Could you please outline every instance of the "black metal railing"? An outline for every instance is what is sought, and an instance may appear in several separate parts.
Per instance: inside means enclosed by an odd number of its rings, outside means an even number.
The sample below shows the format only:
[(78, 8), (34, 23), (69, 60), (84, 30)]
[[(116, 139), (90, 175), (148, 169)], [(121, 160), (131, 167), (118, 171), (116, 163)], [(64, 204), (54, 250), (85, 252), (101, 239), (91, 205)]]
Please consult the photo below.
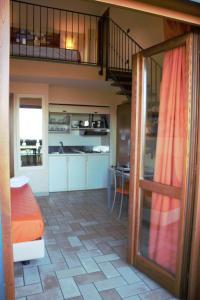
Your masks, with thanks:
[(13, 0), (11, 4), (11, 56), (29, 57), (53, 60), (59, 60), (63, 61), (87, 64), (92, 64), (96, 65), (98, 62), (98, 26), (99, 16), (77, 12), (50, 7)]
[[(132, 73), (132, 59), (133, 55), (139, 52), (143, 49), (132, 37), (113, 20), (109, 17), (109, 13), (102, 16), (99, 21), (100, 27), (100, 33), (99, 35), (102, 42), (101, 43), (99, 60), (99, 64), (101, 67), (101, 74), (105, 68), (106, 73), (106, 79), (112, 78), (114, 81), (118, 81), (118, 77), (116, 72), (128, 73)], [(148, 82), (147, 91), (153, 106), (159, 99), (159, 88), (162, 75), (162, 68), (158, 62), (158, 61), (153, 58), (149, 58), (147, 62), (148, 66), (147, 70)], [(123, 85), (121, 88), (123, 93), (126, 94), (127, 92), (127, 96), (130, 100), (130, 88), (128, 91)]]
[(109, 34), (107, 44), (108, 42), (108, 56), (107, 67), (110, 69), (115, 69), (123, 71), (131, 71), (132, 69), (132, 56), (142, 50), (142, 47), (123, 29), (113, 20), (110, 17), (107, 22), (109, 28), (108, 32)]

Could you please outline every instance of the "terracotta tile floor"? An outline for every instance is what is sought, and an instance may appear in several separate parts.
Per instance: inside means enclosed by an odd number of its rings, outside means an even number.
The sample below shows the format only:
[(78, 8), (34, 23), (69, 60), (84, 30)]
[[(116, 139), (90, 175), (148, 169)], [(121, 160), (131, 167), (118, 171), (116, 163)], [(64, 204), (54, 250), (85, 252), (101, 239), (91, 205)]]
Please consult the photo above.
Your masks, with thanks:
[(126, 260), (127, 242), (127, 219), (126, 206), (124, 209), (121, 220), (117, 219), (118, 207), (111, 216), (107, 210), (106, 201), (106, 190), (94, 190), (90, 191), (81, 191), (58, 193), (53, 193), (48, 197), (37, 198), (41, 207), (45, 221), (45, 235), (46, 253), (45, 258), (31, 261), (30, 265), (24, 266), (20, 263), (15, 263), (15, 273), (16, 299), (36, 300), (55, 300), (59, 299), (88, 300), (97, 300), (101, 299), (110, 300), (126, 299), (127, 300), (136, 300), (143, 299), (162, 300), (175, 299), (171, 295), (143, 274), (127, 264)]

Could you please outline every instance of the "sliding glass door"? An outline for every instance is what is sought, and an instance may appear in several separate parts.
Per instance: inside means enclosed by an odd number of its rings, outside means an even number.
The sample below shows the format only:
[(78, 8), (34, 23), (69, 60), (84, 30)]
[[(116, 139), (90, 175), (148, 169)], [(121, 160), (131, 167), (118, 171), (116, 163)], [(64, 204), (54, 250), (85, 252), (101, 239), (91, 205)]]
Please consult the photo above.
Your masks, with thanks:
[(129, 259), (131, 263), (144, 272), (177, 296), (183, 295), (186, 291), (186, 274), (188, 270), (190, 245), (189, 240), (191, 229), (193, 202), (192, 193), (194, 188), (195, 162), (195, 152), (197, 148), (198, 101), (193, 98), (192, 87), (193, 42), (195, 34), (190, 33), (168, 41), (145, 50), (134, 56), (133, 63), (132, 117), (131, 144), (131, 184), (129, 210)]

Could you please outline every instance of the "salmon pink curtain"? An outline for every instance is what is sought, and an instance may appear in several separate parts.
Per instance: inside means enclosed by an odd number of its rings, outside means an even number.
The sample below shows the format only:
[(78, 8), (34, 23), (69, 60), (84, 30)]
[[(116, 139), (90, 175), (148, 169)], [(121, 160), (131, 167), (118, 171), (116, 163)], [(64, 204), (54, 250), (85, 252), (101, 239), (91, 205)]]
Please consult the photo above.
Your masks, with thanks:
[[(163, 69), (160, 91), (160, 101), (158, 127), (154, 175), (154, 181), (165, 184), (181, 188), (183, 179), (183, 169), (186, 125), (185, 121), (186, 97), (186, 84), (185, 79), (186, 75), (185, 60), (185, 46), (183, 46), (169, 51), (164, 54)], [(167, 270), (172, 273), (176, 272), (177, 249), (180, 217), (180, 200), (175, 199), (153, 193), (152, 200), (150, 222), (150, 229), (149, 246), (148, 250), (149, 258)], [(165, 22), (165, 36), (169, 38), (187, 31), (184, 24), (182, 29), (181, 24), (170, 21)]]

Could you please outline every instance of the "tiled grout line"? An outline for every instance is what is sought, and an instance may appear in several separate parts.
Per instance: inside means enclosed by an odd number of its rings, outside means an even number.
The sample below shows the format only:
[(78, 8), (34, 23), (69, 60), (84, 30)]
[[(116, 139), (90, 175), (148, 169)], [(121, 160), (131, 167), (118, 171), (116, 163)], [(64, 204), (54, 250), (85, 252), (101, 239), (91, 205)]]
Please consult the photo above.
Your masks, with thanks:
[(60, 290), (63, 297), (63, 299), (65, 299), (64, 294), (62, 290), (56, 273), (55, 271), (55, 275), (58, 281), (59, 287)]
[[(65, 298), (62, 290), (57, 276), (57, 275), (55, 270), (54, 273), (58, 282), (59, 288), (63, 297), (64, 300)], [(45, 246), (45, 248), (46, 248), (46, 247)], [(56, 300), (56, 299), (55, 298), (55, 300)]]
[(25, 281), (24, 270), (22, 266), (22, 271), (23, 283), (23, 287), (25, 285)]
[(38, 266), (38, 270), (40, 278), (41, 284), (43, 290), (43, 294), (45, 292), (44, 289), (41, 276), (41, 273)]
[(93, 285), (96, 290), (100, 296), (102, 298), (100, 293), (97, 289), (94, 283), (93, 284)]
[(22, 270), (23, 282), (23, 286), (25, 286), (25, 280), (24, 269), (22, 265)]

